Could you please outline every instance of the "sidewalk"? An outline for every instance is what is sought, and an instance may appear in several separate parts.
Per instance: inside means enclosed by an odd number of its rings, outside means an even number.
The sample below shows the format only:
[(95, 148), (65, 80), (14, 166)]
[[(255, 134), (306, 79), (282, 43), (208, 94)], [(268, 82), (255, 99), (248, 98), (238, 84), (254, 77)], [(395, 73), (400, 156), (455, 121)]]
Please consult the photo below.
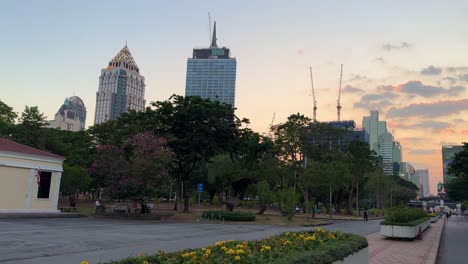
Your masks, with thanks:
[(425, 264), (434, 264), (436, 260), (440, 241), (445, 219), (439, 219), (436, 223), (432, 223), (430, 228), (427, 229), (423, 234), (422, 240), (418, 240), (416, 239), (411, 241), (386, 239), (380, 233), (375, 233), (368, 236), (367, 237), (369, 244), (369, 264), (394, 264), (398, 263)]

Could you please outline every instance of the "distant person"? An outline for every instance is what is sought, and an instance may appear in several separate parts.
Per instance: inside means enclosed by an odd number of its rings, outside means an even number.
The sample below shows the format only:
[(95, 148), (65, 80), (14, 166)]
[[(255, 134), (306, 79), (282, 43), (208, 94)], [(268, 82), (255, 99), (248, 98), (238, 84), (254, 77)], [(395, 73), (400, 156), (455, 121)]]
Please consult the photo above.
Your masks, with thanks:
[(366, 208), (363, 213), (364, 218), (364, 222), (367, 222), (368, 220), (368, 211)]
[(464, 211), (464, 214), (465, 218), (468, 218), (468, 209)]

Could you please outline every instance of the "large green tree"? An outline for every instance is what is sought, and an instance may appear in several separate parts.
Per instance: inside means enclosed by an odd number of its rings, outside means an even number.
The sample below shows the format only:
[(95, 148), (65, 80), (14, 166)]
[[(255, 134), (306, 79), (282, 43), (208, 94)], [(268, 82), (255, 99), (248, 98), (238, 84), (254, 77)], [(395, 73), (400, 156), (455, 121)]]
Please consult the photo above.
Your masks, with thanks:
[(7, 104), (0, 100), (0, 136), (8, 137), (12, 131), (12, 129), (15, 123), (17, 116), (17, 115), (13, 110), (13, 108), (7, 105)]
[(206, 178), (206, 164), (214, 156), (227, 152), (231, 152), (239, 135), (242, 122), (235, 115), (232, 106), (216, 101), (212, 101), (198, 97), (186, 97), (174, 95), (169, 100), (161, 102), (154, 102), (151, 104), (157, 117), (158, 127), (159, 133), (168, 133), (169, 145), (175, 154), (176, 160), (175, 170), (177, 179), (179, 184), (183, 184), (184, 208), (184, 212), (189, 212), (189, 199), (196, 185)]
[(77, 166), (70, 166), (64, 163), (63, 168), (63, 172), (60, 184), (60, 191), (63, 195), (67, 195), (69, 197), (69, 201), (70, 207), (76, 207), (76, 197), (77, 193), (82, 192), (88, 191), (91, 183), (92, 179), (85, 168)]
[(463, 150), (455, 154), (453, 161), (449, 164), (448, 173), (455, 175), (456, 177), (450, 181), (447, 185), (447, 193), (449, 197), (457, 201), (468, 200), (468, 143), (464, 143)]

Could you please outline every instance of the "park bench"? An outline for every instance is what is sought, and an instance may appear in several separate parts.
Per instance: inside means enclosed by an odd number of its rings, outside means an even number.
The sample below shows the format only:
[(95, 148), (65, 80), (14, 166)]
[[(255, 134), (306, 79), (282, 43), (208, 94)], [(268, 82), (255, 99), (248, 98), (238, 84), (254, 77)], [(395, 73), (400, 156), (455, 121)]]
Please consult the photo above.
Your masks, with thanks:
[(129, 204), (123, 203), (117, 203), (113, 209), (114, 212), (129, 213), (131, 209), (131, 206)]

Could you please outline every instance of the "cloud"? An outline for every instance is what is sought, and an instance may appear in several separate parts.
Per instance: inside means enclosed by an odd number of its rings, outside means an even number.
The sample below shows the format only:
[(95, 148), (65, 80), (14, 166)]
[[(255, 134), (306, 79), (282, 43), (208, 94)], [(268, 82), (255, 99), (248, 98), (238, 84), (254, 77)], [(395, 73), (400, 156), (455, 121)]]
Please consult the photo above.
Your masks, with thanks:
[(362, 89), (348, 85), (347, 85), (343, 88), (342, 92), (345, 93), (363, 93), (366, 92)]
[(437, 152), (437, 150), (423, 149), (412, 149), (414, 150), (409, 150), (409, 152), (407, 153), (414, 155), (429, 155), (436, 154)]
[(419, 143), (426, 142), (427, 140), (426, 138), (418, 137), (403, 137), (405, 138), (400, 138), (398, 139), (402, 142), (407, 142), (409, 141), (415, 143)]
[(421, 74), (426, 75), (437, 75), (441, 74), (442, 70), (440, 67), (435, 67), (432, 65), (428, 66), (430, 67), (424, 68), (421, 70)]
[(349, 80), (348, 78), (348, 82), (357, 81), (369, 80), (368, 79), (367, 77), (362, 75), (356, 74), (357, 75), (353, 75)]
[(424, 129), (430, 128), (436, 130), (440, 130), (449, 128), (451, 125), (451, 124), (447, 122), (433, 121), (423, 121), (414, 125), (414, 127), (421, 128), (426, 128)]
[(443, 134), (456, 134), (456, 131), (454, 129), (450, 128), (446, 128), (444, 129), (440, 129), (436, 131), (440, 133)]
[(380, 109), (392, 105), (392, 102), (389, 100), (399, 97), (399, 95), (392, 92), (385, 92), (381, 93), (367, 94), (361, 97), (360, 101), (355, 103), (354, 107), (358, 108), (369, 109)]
[(374, 58), (372, 62), (379, 63), (383, 63), (381, 64), (385, 63), (385, 60), (381, 57), (377, 57), (375, 58)]
[(452, 67), (448, 67), (445, 69), (449, 72), (457, 72), (461, 71), (463, 72), (468, 71), (468, 67), (462, 66), (456, 66)]
[(417, 95), (425, 97), (431, 97), (446, 94), (450, 96), (458, 96), (467, 89), (463, 86), (453, 86), (447, 89), (442, 87), (429, 85), (425, 85), (420, 81), (410, 81), (406, 83), (401, 85), (400, 85), (395, 89), (399, 91), (410, 94)]
[(459, 76), (459, 80), (466, 82), (468, 82), (468, 74), (464, 74)]
[(468, 130), (462, 130), (461, 133), (463, 135), (468, 135)]
[(400, 43), (396, 43), (390, 44), (392, 43), (387, 43), (382, 46), (382, 49), (386, 51), (398, 50), (410, 48), (412, 45), (406, 42), (398, 42)]
[(468, 110), (468, 99), (461, 99), (463, 100), (442, 101), (431, 103), (425, 103), (413, 104), (400, 108), (391, 108), (387, 113), (387, 118), (408, 117), (424, 117), (429, 118), (440, 117), (444, 117), (448, 115), (453, 114), (459, 113), (463, 111)]

